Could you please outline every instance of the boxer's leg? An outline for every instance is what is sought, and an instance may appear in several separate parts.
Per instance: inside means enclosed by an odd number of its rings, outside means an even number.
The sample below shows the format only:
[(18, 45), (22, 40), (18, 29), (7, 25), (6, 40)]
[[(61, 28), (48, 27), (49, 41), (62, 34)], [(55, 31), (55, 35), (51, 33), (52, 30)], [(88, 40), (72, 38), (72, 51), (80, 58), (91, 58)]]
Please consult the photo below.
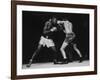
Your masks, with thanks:
[(63, 59), (62, 64), (68, 64), (69, 61), (67, 55), (66, 57), (65, 49), (68, 45), (68, 43), (64, 41), (60, 49), (61, 53), (62, 53)]
[(56, 46), (52, 46), (50, 47), (54, 52), (54, 64), (60, 64), (62, 63), (58, 62), (57, 57), (57, 51), (55, 47)]
[(61, 52), (64, 59), (67, 59), (66, 52), (65, 54), (65, 49), (68, 45), (68, 43), (64, 41), (60, 49)]
[(76, 51), (79, 56), (80, 57), (79, 62), (82, 62), (82, 55), (79, 49), (78, 49), (76, 44), (73, 44), (73, 47), (75, 51)]
[(30, 67), (34, 58), (40, 51), (42, 47), (43, 46), (39, 44), (37, 49), (33, 54), (30, 60), (29, 61), (28, 65), (26, 66), (29, 67)]

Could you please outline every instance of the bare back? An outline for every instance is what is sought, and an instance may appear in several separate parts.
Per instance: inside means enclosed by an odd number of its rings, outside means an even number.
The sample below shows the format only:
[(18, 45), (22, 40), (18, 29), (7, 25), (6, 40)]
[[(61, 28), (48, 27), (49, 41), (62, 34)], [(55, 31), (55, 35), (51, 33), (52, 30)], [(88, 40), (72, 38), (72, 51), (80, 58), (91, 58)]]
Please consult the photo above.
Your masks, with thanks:
[(66, 34), (73, 33), (72, 28), (72, 23), (68, 21), (63, 21), (64, 29), (65, 27), (64, 31)]
[(72, 26), (73, 28), (71, 21), (70, 23), (67, 19), (66, 21), (58, 21), (58, 25), (59, 24), (63, 25), (64, 29), (63, 30), (65, 34), (73, 33)]

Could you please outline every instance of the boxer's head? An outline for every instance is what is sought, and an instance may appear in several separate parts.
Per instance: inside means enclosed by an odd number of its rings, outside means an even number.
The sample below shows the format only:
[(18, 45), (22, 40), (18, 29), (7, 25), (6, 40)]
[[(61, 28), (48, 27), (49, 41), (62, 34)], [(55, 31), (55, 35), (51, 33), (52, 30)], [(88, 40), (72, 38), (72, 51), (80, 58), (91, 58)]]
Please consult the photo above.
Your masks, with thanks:
[(66, 18), (61, 19), (64, 21), (68, 21), (68, 19)]
[(51, 21), (53, 24), (57, 24), (57, 18), (56, 17), (53, 17), (52, 16)]

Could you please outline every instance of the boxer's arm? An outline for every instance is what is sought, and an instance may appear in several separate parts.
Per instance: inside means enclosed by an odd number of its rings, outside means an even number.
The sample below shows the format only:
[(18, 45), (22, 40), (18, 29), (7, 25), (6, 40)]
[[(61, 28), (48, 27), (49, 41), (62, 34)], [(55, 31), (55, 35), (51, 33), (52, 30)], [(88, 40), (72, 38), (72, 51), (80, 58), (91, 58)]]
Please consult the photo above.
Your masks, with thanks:
[(43, 30), (43, 33), (46, 34), (52, 31), (49, 30), (51, 29), (49, 29), (51, 24), (48, 22), (46, 22)]
[(59, 21), (58, 19), (57, 23), (59, 24), (63, 24), (65, 22), (63, 21)]
[(49, 30), (52, 32), (57, 31), (57, 29), (58, 28), (54, 27)]
[(64, 21), (57, 21), (58, 25), (58, 30), (64, 30)]

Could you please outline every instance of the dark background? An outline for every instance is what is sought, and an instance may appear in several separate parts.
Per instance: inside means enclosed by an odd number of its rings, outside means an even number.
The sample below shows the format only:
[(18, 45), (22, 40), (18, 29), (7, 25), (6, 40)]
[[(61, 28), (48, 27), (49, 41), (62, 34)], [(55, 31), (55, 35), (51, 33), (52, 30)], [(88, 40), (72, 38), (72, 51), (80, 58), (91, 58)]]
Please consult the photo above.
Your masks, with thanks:
[[(22, 29), (23, 27), (22, 36), (23, 36), (22, 41), (22, 63), (25, 64), (29, 62), (29, 60), (32, 56), (32, 55), (36, 49), (38, 45), (40, 38), (42, 34), (44, 25), (46, 21), (48, 21), (51, 17), (55, 16), (58, 20), (60, 20), (64, 18), (66, 18), (70, 21), (72, 22), (73, 26), (73, 32), (75, 32), (76, 36), (76, 37), (74, 41), (76, 44), (77, 42), (78, 47), (82, 54), (84, 58), (85, 59), (89, 59), (89, 14), (84, 14), (68, 13), (59, 13), (43, 12), (26, 11), (23, 11), (22, 14)], [(49, 49), (45, 47), (46, 48), (44, 48), (40, 51), (39, 55), (36, 55), (33, 61), (34, 62), (51, 62), (53, 59), (53, 52)], [(54, 34), (54, 38), (53, 39), (56, 45), (57, 50), (59, 51), (59, 47), (60, 48), (62, 43), (64, 39), (64, 33), (62, 32), (58, 32)], [(67, 52), (71, 54), (72, 54), (72, 58), (75, 60), (78, 59), (78, 55), (73, 53), (77, 53), (73, 50), (73, 48), (68, 47), (69, 49), (66, 48), (66, 50), (70, 50), (65, 52)], [(62, 55), (59, 53), (58, 54), (58, 58), (59, 60), (62, 59)]]

